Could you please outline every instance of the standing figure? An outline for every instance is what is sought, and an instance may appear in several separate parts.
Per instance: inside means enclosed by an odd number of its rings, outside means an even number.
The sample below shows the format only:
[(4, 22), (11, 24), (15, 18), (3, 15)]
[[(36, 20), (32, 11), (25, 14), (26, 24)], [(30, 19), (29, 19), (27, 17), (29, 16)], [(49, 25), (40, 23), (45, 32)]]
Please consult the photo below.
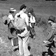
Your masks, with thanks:
[(28, 42), (29, 36), (29, 32), (27, 28), (29, 25), (29, 20), (28, 22), (29, 18), (28, 16), (25, 12), (27, 8), (25, 4), (24, 4), (20, 6), (20, 9), (19, 14), (18, 12), (15, 16), (15, 22), (13, 24), (14, 26), (17, 30), (17, 35), (19, 42), (18, 41), (19, 47), (19, 54), (21, 55), (28, 56), (32, 56), (29, 50), (28, 49)]
[(27, 11), (27, 13), (29, 17), (29, 24), (31, 29), (30, 30), (30, 34), (32, 35), (29, 35), (33, 38), (36, 34), (34, 28), (36, 22), (35, 18), (36, 20), (36, 16), (35, 16), (33, 8), (29, 8)]
[[(8, 38), (11, 41), (12, 47), (16, 48), (15, 47), (17, 48), (18, 46), (17, 45), (19, 44), (17, 42), (18, 42), (17, 38), (16, 38), (16, 30), (13, 25), (12, 22), (14, 22), (15, 19), (14, 17), (15, 16), (16, 9), (13, 8), (10, 8), (10, 10), (9, 9), (8, 20), (7, 20), (7, 25), (8, 25), (8, 32), (9, 32), (9, 34), (11, 34), (9, 35)], [(12, 35), (11, 37), (10, 35)], [(17, 47), (16, 47), (17, 46)]]
[(10, 28), (9, 32), (10, 31), (12, 35), (13, 33), (13, 29), (16, 29), (12, 26), (14, 25), (12, 23), (10, 23), (14, 21), (14, 18), (15, 14), (14, 14), (16, 11), (16, 9), (12, 8), (10, 8), (8, 16), (8, 27)]

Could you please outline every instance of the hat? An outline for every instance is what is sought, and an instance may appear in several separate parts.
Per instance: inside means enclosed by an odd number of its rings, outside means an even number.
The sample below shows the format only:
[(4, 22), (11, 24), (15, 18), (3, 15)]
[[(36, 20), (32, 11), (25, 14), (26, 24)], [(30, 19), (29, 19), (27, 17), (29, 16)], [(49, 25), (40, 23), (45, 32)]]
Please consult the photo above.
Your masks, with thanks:
[(56, 23), (55, 18), (54, 16), (50, 16), (48, 20), (48, 22), (51, 22)]
[(27, 7), (25, 6), (27, 5), (23, 4), (20, 6), (20, 10), (21, 10), (25, 8)]
[(17, 10), (13, 8), (10, 8), (10, 12), (11, 11), (15, 12)]

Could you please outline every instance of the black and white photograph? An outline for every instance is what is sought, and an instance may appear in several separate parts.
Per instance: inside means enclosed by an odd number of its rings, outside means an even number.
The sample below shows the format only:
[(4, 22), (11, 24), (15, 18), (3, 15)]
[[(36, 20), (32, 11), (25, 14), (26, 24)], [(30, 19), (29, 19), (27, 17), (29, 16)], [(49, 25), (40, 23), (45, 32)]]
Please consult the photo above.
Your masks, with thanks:
[(56, 0), (0, 0), (0, 56), (56, 56)]

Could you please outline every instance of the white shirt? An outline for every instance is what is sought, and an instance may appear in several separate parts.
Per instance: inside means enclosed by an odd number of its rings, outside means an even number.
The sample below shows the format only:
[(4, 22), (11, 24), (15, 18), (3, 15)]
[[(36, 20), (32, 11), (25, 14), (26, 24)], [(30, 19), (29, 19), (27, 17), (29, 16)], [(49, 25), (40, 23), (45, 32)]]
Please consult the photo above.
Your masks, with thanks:
[(28, 19), (29, 21), (29, 19), (28, 15), (22, 11), (21, 11), (15, 15), (15, 19), (19, 17), (16, 16), (20, 15), (21, 18), (25, 20), (26, 24), (29, 25), (28, 21), (29, 23)]
[(13, 15), (11, 14), (9, 14), (8, 17), (10, 20), (14, 20)]
[(12, 14), (9, 14), (8, 17), (8, 24), (9, 22), (14, 20), (14, 18)]
[(30, 23), (35, 23), (35, 17), (31, 15), (30, 19)]
[(24, 36), (28, 35), (29, 31), (27, 29), (28, 24), (29, 25), (28, 21), (29, 19), (28, 15), (22, 11), (21, 11), (15, 15), (15, 19), (19, 18), (16, 16), (20, 15), (20, 16), (25, 22), (27, 26), (25, 27), (23, 24), (24, 27), (22, 28), (25, 28), (25, 31), (20, 34), (17, 35), (20, 36)]
[(30, 16), (30, 27), (32, 27), (31, 23), (35, 23), (36, 21), (35, 22), (35, 17), (31, 15)]

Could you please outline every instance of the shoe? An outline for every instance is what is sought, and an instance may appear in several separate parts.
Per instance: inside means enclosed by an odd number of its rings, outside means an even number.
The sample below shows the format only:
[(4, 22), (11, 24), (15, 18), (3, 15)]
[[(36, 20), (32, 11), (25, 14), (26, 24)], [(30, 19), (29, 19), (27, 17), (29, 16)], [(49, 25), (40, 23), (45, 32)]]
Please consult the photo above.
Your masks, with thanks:
[(33, 56), (31, 53), (29, 56)]
[(14, 37), (9, 37), (8, 35), (8, 39), (10, 40)]
[(28, 48), (29, 52), (31, 48), (29, 45)]

